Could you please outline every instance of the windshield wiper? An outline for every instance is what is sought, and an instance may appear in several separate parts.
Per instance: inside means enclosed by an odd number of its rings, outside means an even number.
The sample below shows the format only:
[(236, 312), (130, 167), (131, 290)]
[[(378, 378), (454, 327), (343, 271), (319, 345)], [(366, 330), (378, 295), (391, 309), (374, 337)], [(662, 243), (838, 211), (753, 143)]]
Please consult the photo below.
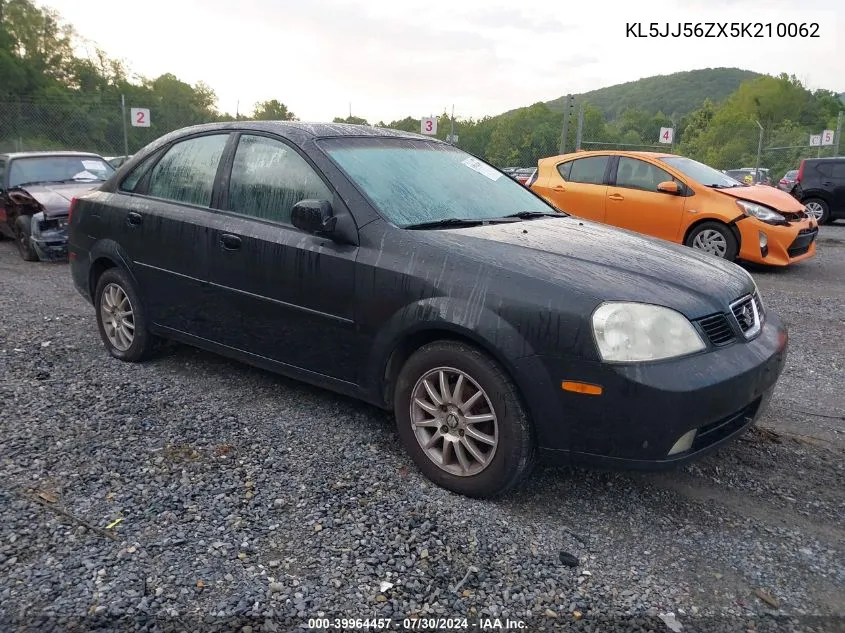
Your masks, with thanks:
[(482, 224), (485, 220), (475, 219), (466, 219), (453, 217), (439, 220), (418, 223), (407, 225), (403, 228), (408, 229), (425, 229), (455, 226), (476, 226)]
[(10, 186), (9, 189), (16, 188), (21, 188), (32, 185), (49, 184), (54, 184), (58, 181), (50, 180), (37, 180), (35, 181), (29, 181)]
[(552, 212), (528, 211), (523, 211), (505, 216), (502, 217), (509, 218), (530, 219), (534, 218), (545, 217), (566, 217), (564, 214)]
[(721, 189), (734, 188), (738, 187), (747, 186), (740, 183), (737, 184), (725, 185), (714, 183), (715, 184), (706, 185), (707, 187), (717, 189)]

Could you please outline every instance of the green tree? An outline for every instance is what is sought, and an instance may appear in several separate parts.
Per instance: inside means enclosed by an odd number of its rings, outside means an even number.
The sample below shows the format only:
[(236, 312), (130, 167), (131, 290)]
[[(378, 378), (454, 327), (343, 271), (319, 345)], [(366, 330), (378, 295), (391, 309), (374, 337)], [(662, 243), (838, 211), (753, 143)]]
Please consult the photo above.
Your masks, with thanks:
[(274, 120), (293, 121), (298, 120), (294, 113), (289, 111), (286, 105), (274, 99), (256, 103), (253, 110), (252, 118), (256, 120)]

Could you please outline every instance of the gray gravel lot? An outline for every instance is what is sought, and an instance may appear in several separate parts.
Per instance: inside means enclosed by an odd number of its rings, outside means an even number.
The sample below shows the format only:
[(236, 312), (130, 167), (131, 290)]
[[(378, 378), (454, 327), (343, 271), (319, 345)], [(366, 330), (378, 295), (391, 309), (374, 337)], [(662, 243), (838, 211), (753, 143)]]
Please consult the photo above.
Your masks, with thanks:
[[(524, 488), (505, 500), (490, 502), (461, 498), (427, 483), (401, 450), (390, 416), (366, 405), (186, 347), (174, 346), (149, 363), (134, 366), (109, 358), (97, 335), (92, 308), (73, 290), (67, 265), (24, 264), (9, 241), (0, 243), (0, 553), (0, 630), (14, 629), (27, 619), (31, 630), (141, 626), (144, 616), (164, 618), (177, 628), (198, 630), (203, 615), (207, 624), (235, 630), (289, 630), (314, 617), (393, 617), (394, 627), (410, 615), (468, 617), (470, 631), (481, 617), (519, 618), (532, 630), (671, 630), (660, 616), (672, 611), (685, 630), (845, 630), (845, 592), (845, 226), (823, 227), (817, 258), (786, 271), (752, 270), (769, 310), (777, 310), (791, 330), (789, 361), (768, 414), (749, 435), (684, 470), (661, 474), (608, 473), (540, 467)], [(579, 567), (569, 568), (560, 561), (562, 551), (579, 557)]]

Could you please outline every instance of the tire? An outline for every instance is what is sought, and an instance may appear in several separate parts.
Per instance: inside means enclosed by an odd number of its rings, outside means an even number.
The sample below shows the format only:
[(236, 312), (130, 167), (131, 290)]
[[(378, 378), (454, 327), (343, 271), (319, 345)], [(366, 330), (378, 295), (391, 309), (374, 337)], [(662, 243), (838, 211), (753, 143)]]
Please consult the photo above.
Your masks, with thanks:
[(824, 200), (820, 198), (809, 198), (802, 202), (807, 207), (813, 207), (812, 211), (808, 209), (808, 213), (815, 216), (819, 225), (830, 223), (830, 211), (828, 203)]
[(20, 216), (15, 223), (16, 233), (16, 242), (19, 254), (24, 261), (33, 262), (39, 261), (38, 255), (30, 243), (30, 228), (28, 225), (29, 216)]
[[(394, 410), (399, 435), (405, 448), (418, 467), (429, 480), (446, 489), (469, 497), (490, 498), (500, 496), (513, 488), (532, 471), (536, 453), (533, 429), (517, 388), (501, 366), (481, 351), (469, 345), (454, 341), (439, 341), (425, 345), (411, 355), (399, 373), (394, 391)], [(443, 369), (449, 391), (453, 393), (459, 376), (463, 376), (460, 396), (455, 401), (471, 404), (468, 409), (459, 409), (453, 404), (448, 412), (436, 409), (438, 423), (415, 427), (414, 420), (431, 422), (435, 413), (425, 410), (416, 404), (415, 392), (432, 409), (435, 401), (425, 389), (422, 380), (427, 376), (436, 393), (442, 395), (438, 371)], [(489, 417), (492, 412), (494, 420), (467, 423), (465, 415)], [(439, 437), (430, 450), (435, 456), (430, 458), (422, 443), (435, 436)], [(444, 450), (447, 454), (446, 468), (433, 461), (438, 452), (442, 460)], [(458, 452), (462, 454), (469, 466), (462, 475)], [(443, 429), (448, 429), (451, 448), (446, 450)], [(475, 456), (469, 451), (468, 446), (475, 447)], [(475, 396), (479, 387), (482, 395)], [(440, 399), (449, 403), (452, 398)], [(495, 437), (495, 444), (488, 443)]]
[[(98, 280), (95, 291), (95, 304), (97, 324), (101, 339), (109, 353), (117, 359), (128, 362), (139, 362), (149, 357), (156, 347), (156, 338), (148, 332), (145, 311), (133, 282), (125, 270), (115, 267), (104, 271)], [(123, 316), (120, 323), (131, 323), (132, 327), (124, 326), (116, 328), (105, 320), (109, 312), (114, 312), (113, 317)], [(131, 339), (127, 341), (126, 335), (131, 333)], [(127, 306), (130, 314), (125, 315)], [(124, 309), (117, 311), (115, 307)]]
[(731, 261), (736, 259), (739, 247), (738, 240), (728, 226), (718, 221), (707, 221), (698, 225), (690, 232), (685, 241), (686, 246), (707, 252), (715, 256)]

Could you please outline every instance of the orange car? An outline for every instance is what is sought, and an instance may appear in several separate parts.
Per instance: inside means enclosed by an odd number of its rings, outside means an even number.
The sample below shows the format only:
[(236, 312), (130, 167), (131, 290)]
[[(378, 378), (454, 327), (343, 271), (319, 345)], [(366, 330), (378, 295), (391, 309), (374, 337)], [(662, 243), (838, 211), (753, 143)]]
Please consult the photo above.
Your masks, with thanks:
[(646, 152), (594, 151), (562, 155), (538, 160), (538, 173), (527, 186), (558, 208), (583, 218), (646, 234), (699, 249), (729, 260), (739, 259), (768, 265), (783, 266), (813, 257), (818, 230), (816, 220), (805, 211), (804, 206), (789, 194), (776, 188), (762, 185), (746, 185), (702, 163), (677, 155)]

